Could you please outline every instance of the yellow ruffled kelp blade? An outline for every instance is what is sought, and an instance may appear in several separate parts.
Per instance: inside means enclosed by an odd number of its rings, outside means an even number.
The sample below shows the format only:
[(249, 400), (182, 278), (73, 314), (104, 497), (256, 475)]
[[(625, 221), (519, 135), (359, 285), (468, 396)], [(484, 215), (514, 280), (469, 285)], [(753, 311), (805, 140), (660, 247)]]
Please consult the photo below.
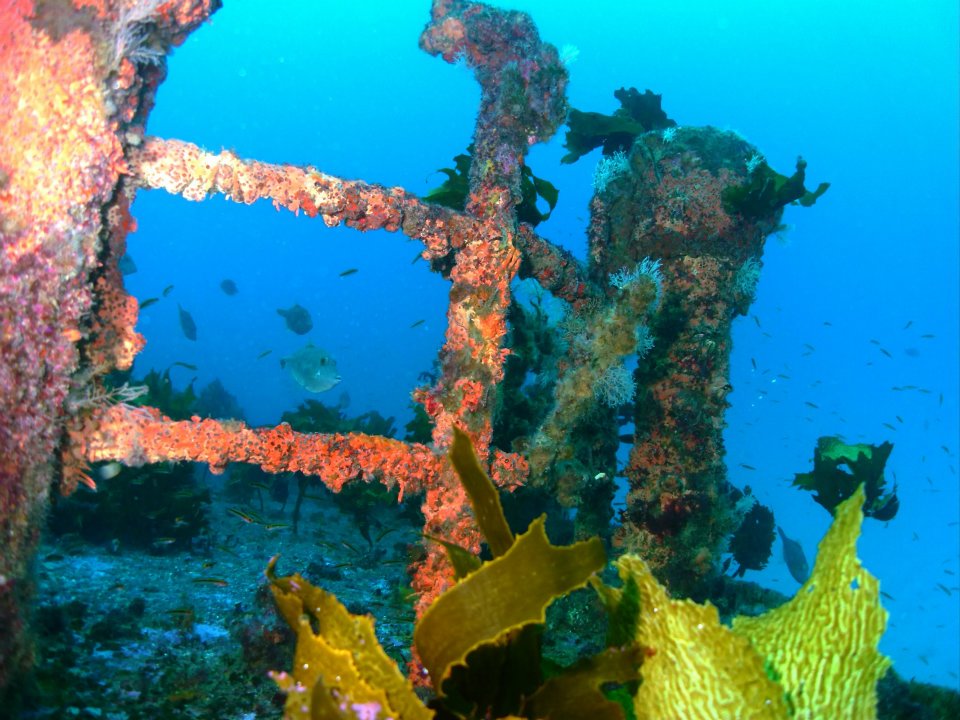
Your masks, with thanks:
[[(876, 685), (890, 663), (876, 648), (886, 626), (886, 613), (879, 604), (879, 582), (863, 569), (855, 554), (865, 494), (862, 488), (838, 506), (833, 523), (821, 543), (812, 575), (790, 602), (757, 618), (736, 617), (731, 630), (720, 624), (715, 607), (670, 598), (640, 558), (626, 555), (617, 562), (622, 577), (635, 583), (641, 599), (636, 638), (649, 652), (641, 668), (642, 684), (634, 700), (637, 720), (668, 718), (705, 719), (719, 717), (821, 719), (843, 717), (855, 720), (876, 718)], [(616, 609), (625, 591), (604, 587), (600, 594), (608, 608)]]
[(313, 586), (299, 575), (279, 578), (274, 574), (275, 557), (267, 567), (267, 575), (279, 612), (298, 635), (292, 674), (282, 672), (271, 675), (287, 696), (284, 714), (285, 720), (352, 719), (372, 716), (402, 718), (406, 720), (429, 720), (435, 714), (421, 703), (407, 680), (383, 650), (375, 636), (373, 620), (369, 617), (352, 615), (333, 595)]
[(624, 647), (611, 647), (596, 655), (583, 659), (560, 674), (549, 679), (526, 701), (524, 708), (525, 717), (555, 720), (622, 720), (624, 716), (621, 707), (605, 698), (602, 688), (610, 683), (626, 683), (635, 681), (639, 678), (638, 669), (642, 664), (644, 651), (634, 643)]
[(496, 558), (507, 552), (514, 542), (514, 538), (505, 518), (497, 489), (481, 466), (468, 435), (454, 425), (454, 437), (449, 456), (460, 480), (470, 499), (478, 525), (490, 549), (491, 554)]
[[(782, 689), (765, 674), (763, 660), (746, 639), (738, 636), (720, 622), (716, 608), (710, 604), (701, 605), (689, 600), (673, 600), (655, 578), (644, 561), (633, 555), (625, 555), (616, 563), (624, 582), (631, 580), (639, 590), (640, 606), (636, 641), (649, 651), (641, 667), (642, 683), (635, 697), (634, 710), (638, 720), (670, 719), (705, 720), (720, 718), (784, 719), (789, 716)], [(604, 600), (609, 607), (618, 600), (617, 593), (606, 590)]]
[(426, 611), (416, 626), (414, 640), (422, 662), (430, 674), (435, 688), (439, 688), (454, 665), (463, 664), (469, 651), (531, 623), (545, 623), (545, 609), (554, 599), (586, 584), (591, 575), (604, 567), (606, 560), (602, 542), (597, 538), (565, 547), (551, 546), (544, 530), (544, 516), (532, 522), (526, 533), (520, 535), (505, 554), (485, 564), (439, 597)]
[(876, 718), (876, 686), (890, 665), (890, 660), (879, 652), (878, 645), (886, 626), (887, 614), (879, 602), (879, 581), (863, 568), (855, 552), (863, 516), (864, 490), (862, 484), (853, 495), (837, 507), (833, 523), (820, 544), (813, 571), (806, 582), (789, 602), (756, 618), (740, 617), (733, 621), (733, 631), (749, 639), (770, 665), (788, 694), (797, 719), (843, 717), (850, 720)]

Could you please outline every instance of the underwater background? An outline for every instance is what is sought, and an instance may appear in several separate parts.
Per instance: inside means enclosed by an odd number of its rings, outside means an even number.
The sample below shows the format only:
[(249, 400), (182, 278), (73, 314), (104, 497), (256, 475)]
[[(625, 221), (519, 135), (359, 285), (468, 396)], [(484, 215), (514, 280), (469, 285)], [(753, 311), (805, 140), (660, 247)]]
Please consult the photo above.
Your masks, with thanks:
[[(761, 150), (772, 167), (789, 174), (799, 154), (808, 161), (808, 186), (830, 181), (831, 189), (813, 208), (786, 208), (787, 233), (766, 243), (760, 284), (749, 316), (736, 320), (726, 441), (730, 481), (749, 486), (811, 559), (830, 518), (808, 495), (789, 486), (795, 473), (809, 471), (817, 437), (840, 434), (850, 442), (894, 443), (886, 474), (898, 483), (901, 510), (891, 523), (866, 522), (858, 548), (865, 566), (880, 579), (891, 621), (880, 647), (902, 676), (956, 688), (960, 682), (960, 506), (958, 466), (958, 12), (956, 2), (727, 2), (516, 2), (494, 4), (530, 12), (544, 38), (570, 57), (570, 106), (609, 114), (618, 106), (612, 92), (623, 85), (663, 94), (663, 110), (680, 124), (736, 130)], [(217, 197), (195, 204), (165, 193), (143, 191), (132, 208), (139, 226), (127, 244), (138, 271), (125, 277), (131, 294), (159, 300), (142, 310), (138, 327), (148, 341), (135, 363), (134, 376), (168, 368), (176, 386), (220, 380), (252, 425), (273, 425), (309, 397), (348, 407), (351, 415), (375, 410), (402, 426), (412, 417), (409, 393), (431, 366), (444, 337), (447, 283), (416, 258), (422, 247), (396, 234), (326, 228), (321, 221), (275, 211), (266, 201), (246, 207)], [(147, 133), (270, 162), (310, 165), (334, 176), (403, 187), (419, 196), (441, 184), (443, 168), (470, 143), (479, 92), (468, 68), (448, 65), (418, 49), (417, 39), (430, 13), (427, 0), (269, 3), (231, 0), (172, 54)], [(599, 151), (565, 166), (562, 131), (549, 144), (532, 148), (527, 164), (560, 189), (558, 207), (537, 232), (583, 257), (592, 177)], [(308, 340), (335, 358), (342, 382), (322, 395), (310, 395), (279, 364)], [(779, 540), (768, 568), (745, 577), (791, 595), (798, 587), (781, 560)], [(292, 333), (275, 310), (297, 303), (309, 310), (314, 327), (303, 336)], [(196, 341), (184, 337), (177, 304), (196, 321)], [(226, 278), (237, 284), (234, 296), (220, 288)]]

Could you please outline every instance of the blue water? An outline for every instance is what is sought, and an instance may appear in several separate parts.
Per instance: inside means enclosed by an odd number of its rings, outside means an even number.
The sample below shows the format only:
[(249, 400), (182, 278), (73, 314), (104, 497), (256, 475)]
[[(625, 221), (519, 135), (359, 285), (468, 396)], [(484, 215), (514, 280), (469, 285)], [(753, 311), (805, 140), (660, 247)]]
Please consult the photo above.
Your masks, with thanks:
[[(758, 0), (722, 4), (685, 0), (657, 4), (594, 0), (588, 3), (532, 1), (503, 4), (532, 13), (544, 39), (580, 50), (571, 70), (570, 101), (579, 109), (610, 112), (618, 106), (611, 92), (623, 85), (662, 92), (664, 109), (682, 125), (707, 125), (736, 130), (761, 149), (773, 167), (789, 174), (799, 153), (808, 161), (808, 186), (829, 180), (832, 189), (812, 209), (787, 208), (784, 241), (768, 240), (753, 318), (735, 323), (731, 400), (726, 437), (731, 480), (749, 485), (811, 556), (830, 518), (808, 495), (788, 487), (794, 473), (809, 470), (817, 437), (841, 433), (850, 441), (895, 443), (888, 467), (899, 483), (901, 511), (888, 525), (867, 519), (859, 549), (865, 565), (881, 580), (891, 621), (882, 645), (900, 674), (957, 688), (960, 659), (958, 536), (958, 16), (953, 0), (774, 3)], [(320, 399), (333, 404), (347, 392), (351, 415), (373, 409), (408, 420), (409, 393), (442, 344), (447, 284), (414, 258), (421, 247), (398, 234), (325, 228), (323, 222), (276, 211), (265, 201), (247, 208), (217, 197), (200, 204), (145, 191), (133, 207), (140, 226), (128, 245), (140, 271), (126, 279), (141, 300), (173, 284), (171, 295), (143, 312), (139, 328), (149, 343), (136, 362), (138, 374), (181, 360), (200, 369), (172, 369), (176, 382), (222, 380), (254, 424), (272, 424), (309, 396), (280, 368), (278, 360), (310, 340), (336, 357), (344, 381)], [(418, 50), (417, 39), (430, 10), (427, 1), (282, 4), (232, 0), (173, 54), (147, 132), (270, 162), (313, 165), (328, 174), (394, 185), (420, 195), (443, 181), (436, 172), (469, 144), (479, 91), (466, 67), (452, 67)], [(561, 166), (563, 132), (548, 145), (534, 148), (528, 160), (535, 172), (560, 187), (560, 205), (540, 233), (583, 257), (590, 181), (597, 154)], [(297, 302), (311, 310), (315, 327), (304, 339), (289, 332), (275, 310)], [(791, 594), (797, 587), (780, 561), (778, 544), (768, 570), (746, 576)], [(182, 337), (176, 303), (191, 312), (199, 328), (196, 343)], [(235, 279), (240, 293), (229, 298), (218, 287), (223, 278)]]

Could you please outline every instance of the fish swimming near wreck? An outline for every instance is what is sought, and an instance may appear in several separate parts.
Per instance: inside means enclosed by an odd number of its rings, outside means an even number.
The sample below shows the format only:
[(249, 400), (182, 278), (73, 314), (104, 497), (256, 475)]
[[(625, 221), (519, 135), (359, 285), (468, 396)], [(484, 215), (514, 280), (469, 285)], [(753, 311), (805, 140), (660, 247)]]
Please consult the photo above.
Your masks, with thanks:
[(183, 333), (186, 338), (195, 342), (197, 338), (197, 328), (194, 320), (189, 312), (185, 310), (178, 303), (180, 325)]
[(284, 318), (287, 326), (291, 331), (299, 335), (304, 335), (312, 329), (313, 325), (309, 311), (298, 304), (295, 304), (288, 309), (277, 309), (276, 313)]
[(336, 362), (327, 352), (309, 343), (291, 355), (280, 360), (281, 367), (289, 371), (295, 381), (310, 392), (319, 393), (330, 389), (339, 383), (341, 379), (337, 369)]
[(798, 583), (803, 584), (809, 577), (810, 572), (808, 563), (804, 552), (800, 543), (786, 536), (783, 530), (778, 525), (777, 529), (781, 538), (783, 546), (783, 558), (791, 575)]
[(138, 269), (136, 264), (133, 259), (129, 254), (124, 254), (118, 262), (118, 268), (124, 276), (136, 273)]

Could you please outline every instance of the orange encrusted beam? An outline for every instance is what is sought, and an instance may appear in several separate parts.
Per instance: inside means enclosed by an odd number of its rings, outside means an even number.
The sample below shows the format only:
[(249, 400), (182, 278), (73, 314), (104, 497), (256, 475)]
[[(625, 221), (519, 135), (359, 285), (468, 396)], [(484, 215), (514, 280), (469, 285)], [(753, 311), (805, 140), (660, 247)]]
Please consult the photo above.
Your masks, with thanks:
[[(251, 204), (260, 199), (271, 199), (276, 207), (314, 217), (318, 216), (330, 227), (342, 224), (363, 231), (380, 229), (400, 232), (425, 244), (424, 260), (438, 259), (461, 247), (468, 239), (482, 235), (482, 222), (469, 214), (426, 202), (400, 188), (393, 188), (330, 176), (310, 167), (272, 164), (238, 157), (230, 151), (213, 153), (181, 140), (147, 137), (141, 146), (130, 153), (128, 161), (138, 186), (144, 189), (161, 189), (193, 201), (199, 201), (216, 192), (233, 201)], [(577, 302), (595, 297), (598, 291), (587, 278), (583, 266), (566, 250), (539, 236), (528, 225), (519, 227), (516, 242), (525, 259), (520, 271), (521, 277), (533, 277), (546, 289), (571, 302)]]
[(270, 428), (251, 428), (239, 421), (223, 421), (194, 417), (186, 421), (173, 421), (163, 416), (156, 409), (117, 404), (93, 413), (75, 436), (76, 448), (88, 462), (115, 460), (131, 466), (168, 461), (189, 461), (207, 463), (213, 472), (221, 472), (231, 461), (258, 465), (268, 473), (299, 472), (317, 477), (336, 493), (349, 481), (378, 479), (389, 487), (399, 485), (401, 496), (435, 484), (443, 463), (428, 447), (377, 436), (358, 434), (335, 435), (298, 433), (285, 424)]
[(438, 205), (428, 204), (399, 188), (390, 188), (360, 181), (346, 180), (325, 174), (314, 168), (273, 164), (240, 158), (231, 152), (211, 153), (193, 144), (178, 140), (150, 137), (130, 156), (131, 170), (142, 188), (161, 189), (194, 201), (201, 201), (211, 194), (219, 193), (234, 201), (251, 204), (259, 199), (271, 199), (277, 209), (284, 208), (295, 213), (303, 212), (310, 217), (320, 216), (327, 226), (345, 225), (362, 231), (380, 229), (391, 231), (401, 230), (410, 237), (421, 240), (428, 246), (427, 259), (445, 256), (456, 244), (455, 237), (467, 237), (475, 231), (476, 219)]

